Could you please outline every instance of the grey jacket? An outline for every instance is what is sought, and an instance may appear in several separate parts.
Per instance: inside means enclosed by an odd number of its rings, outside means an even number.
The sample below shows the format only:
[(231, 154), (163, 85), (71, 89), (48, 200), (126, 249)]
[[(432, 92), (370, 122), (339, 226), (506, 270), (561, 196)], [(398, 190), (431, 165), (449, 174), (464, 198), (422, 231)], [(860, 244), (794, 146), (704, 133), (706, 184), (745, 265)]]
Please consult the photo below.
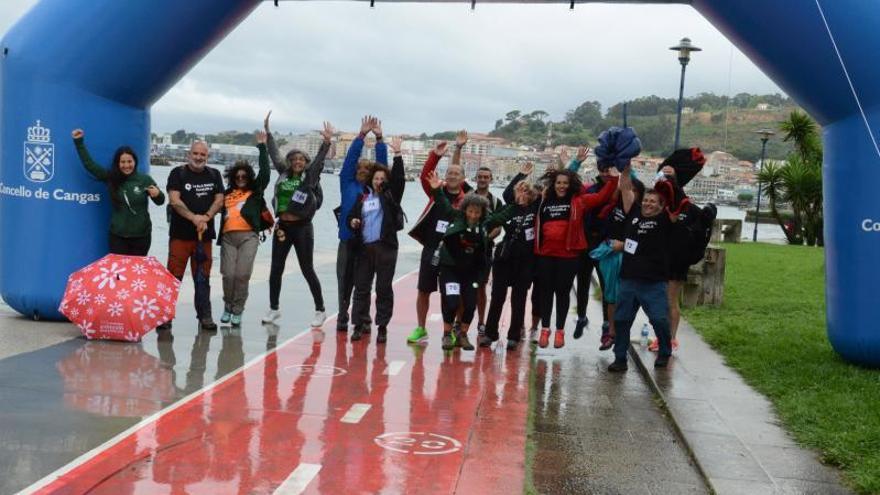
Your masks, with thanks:
[[(294, 198), (288, 203), (286, 211), (296, 215), (303, 220), (310, 221), (323, 203), (323, 192), (320, 185), (320, 178), (324, 165), (325, 157), (330, 147), (329, 143), (323, 143), (314, 160), (309, 161), (309, 155), (300, 150), (292, 150), (288, 154), (295, 152), (302, 153), (309, 163), (304, 171), (301, 184), (294, 194)], [(277, 145), (271, 132), (267, 136), (267, 146), (270, 158), (279, 175), (275, 182), (273, 200), (272, 199), (273, 209), (278, 217), (277, 191), (280, 183), (288, 178), (290, 174), (291, 167), (286, 158), (281, 156)]]

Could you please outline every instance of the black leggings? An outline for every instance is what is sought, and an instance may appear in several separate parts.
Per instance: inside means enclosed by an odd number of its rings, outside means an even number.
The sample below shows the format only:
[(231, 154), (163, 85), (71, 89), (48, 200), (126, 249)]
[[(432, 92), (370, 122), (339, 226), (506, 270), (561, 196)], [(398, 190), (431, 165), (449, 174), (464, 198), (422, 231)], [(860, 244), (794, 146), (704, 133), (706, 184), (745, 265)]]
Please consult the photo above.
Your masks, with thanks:
[(602, 291), (603, 321), (607, 321), (607, 304), (604, 297), (604, 289), (605, 285), (604, 280), (599, 271), (598, 261), (590, 258), (587, 250), (581, 258), (581, 265), (576, 276), (577, 288), (576, 294), (577, 296), (577, 314), (579, 318), (583, 319), (586, 315), (587, 308), (590, 297), (589, 290), (592, 280), (592, 274), (595, 268)]
[[(307, 282), (313, 298), (316, 311), (325, 311), (320, 282), (315, 271), (313, 262), (314, 242), (314, 230), (311, 222), (279, 222), (273, 237), (271, 265), (269, 282), (270, 292), (270, 308), (277, 310), (279, 306), (279, 298), (281, 286), (281, 279), (285, 268), (286, 260), (292, 246), (296, 253), (300, 269)], [(279, 240), (279, 230), (284, 233), (284, 240)]]
[(556, 303), (556, 329), (563, 329), (570, 304), (570, 292), (577, 272), (581, 262), (579, 258), (566, 258), (546, 256), (538, 256), (537, 271), (540, 290), (539, 296), (541, 312), (542, 327), (550, 329), (550, 321), (553, 308), (554, 295)]
[(151, 234), (140, 237), (123, 237), (110, 233), (109, 236), (109, 253), (122, 255), (145, 256), (147, 255), (151, 245)]
[(520, 340), (522, 327), (525, 319), (525, 308), (529, 288), (532, 284), (533, 277), (532, 266), (534, 262), (534, 258), (526, 260), (515, 259), (509, 260), (495, 260), (492, 271), (492, 283), (491, 300), (486, 321), (486, 335), (494, 339), (499, 338), (499, 320), (507, 297), (508, 287), (512, 287), (511, 302), (511, 318), (507, 336), (508, 340)]
[(446, 267), (441, 267), (439, 276), (441, 297), (441, 307), (444, 324), (454, 324), (459, 306), (463, 308), (460, 321), (464, 324), (470, 324), (473, 319), (477, 303), (477, 285), (478, 274), (472, 273), (464, 275), (456, 273), (453, 269)]

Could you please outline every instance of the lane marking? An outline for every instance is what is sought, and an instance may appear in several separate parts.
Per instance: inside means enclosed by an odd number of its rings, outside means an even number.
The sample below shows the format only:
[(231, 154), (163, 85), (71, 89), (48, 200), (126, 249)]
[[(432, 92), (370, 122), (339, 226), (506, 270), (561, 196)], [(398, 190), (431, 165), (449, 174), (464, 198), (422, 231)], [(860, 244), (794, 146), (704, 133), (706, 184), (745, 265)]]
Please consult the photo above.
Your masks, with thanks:
[(391, 376), (396, 376), (402, 369), (406, 365), (406, 361), (400, 360), (396, 360), (390, 362), (387, 369), (386, 368), (385, 374)]
[[(95, 458), (126, 438), (155, 422), (170, 413), (189, 403), (200, 396), (205, 395), (213, 389), (247, 370), (262, 361), (268, 356), (276, 353), (292, 344), (299, 338), (312, 332), (312, 327), (294, 336), (275, 348), (256, 356), (241, 367), (200, 389), (195, 391), (171, 405), (142, 420), (98, 446), (83, 454), (49, 474), (45, 476), (20, 492), (19, 495), (28, 495), (37, 492)], [(418, 273), (418, 268), (405, 274), (393, 281), (394, 286), (411, 275)], [(337, 318), (338, 312), (331, 315), (328, 319)]]
[(423, 455), (440, 455), (452, 453), (461, 450), (462, 444), (457, 440), (451, 437), (428, 432), (393, 432), (380, 435), (374, 438), (374, 442), (380, 447), (389, 450), (406, 454)]
[(302, 493), (312, 480), (316, 477), (322, 466), (319, 464), (313, 464), (303, 463), (298, 466), (282, 484), (274, 492), (275, 495), (298, 495)]
[(354, 403), (349, 409), (346, 413), (340, 421), (344, 423), (354, 424), (359, 423), (372, 406), (370, 404), (360, 403)]

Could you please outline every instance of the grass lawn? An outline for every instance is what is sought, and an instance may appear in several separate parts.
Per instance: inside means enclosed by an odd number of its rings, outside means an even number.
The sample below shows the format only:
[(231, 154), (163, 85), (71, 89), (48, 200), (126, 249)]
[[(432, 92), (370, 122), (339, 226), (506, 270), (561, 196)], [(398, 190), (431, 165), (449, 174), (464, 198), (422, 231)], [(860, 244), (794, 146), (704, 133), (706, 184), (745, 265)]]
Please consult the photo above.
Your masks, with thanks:
[(799, 442), (820, 452), (824, 461), (842, 468), (849, 483), (860, 493), (880, 493), (880, 370), (870, 370), (846, 363), (832, 349), (827, 339), (825, 326), (824, 273), (823, 249), (762, 244), (725, 244), (727, 251), (725, 302), (721, 309), (699, 308), (685, 311), (685, 317), (748, 383), (770, 398), (785, 426)]

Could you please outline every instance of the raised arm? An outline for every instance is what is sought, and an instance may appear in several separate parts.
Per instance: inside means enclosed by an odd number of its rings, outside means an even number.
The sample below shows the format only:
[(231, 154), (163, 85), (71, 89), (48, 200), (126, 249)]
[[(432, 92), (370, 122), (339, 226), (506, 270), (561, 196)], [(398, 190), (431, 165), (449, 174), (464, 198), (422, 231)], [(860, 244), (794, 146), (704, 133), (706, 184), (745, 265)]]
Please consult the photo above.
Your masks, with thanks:
[(366, 135), (372, 128), (374, 124), (374, 117), (368, 115), (362, 118), (359, 134), (352, 142), (346, 154), (340, 174), (340, 187), (344, 188), (346, 184), (356, 183), (357, 162), (360, 158), (364, 144), (364, 139)]
[(534, 167), (533, 162), (526, 162), (521, 168), (520, 172), (514, 177), (505, 189), (502, 196), (506, 204), (511, 204), (515, 202), (515, 189), (517, 184), (528, 177), (531, 173)]
[(398, 204), (401, 202), (405, 187), (405, 175), (403, 159), (401, 153), (402, 141), (400, 137), (393, 137), (390, 146), (394, 155), (393, 160), (393, 164), (391, 169), (390, 186), (390, 190), (394, 199)]
[(269, 121), (272, 112), (270, 109), (264, 120), (264, 131), (267, 136), (267, 140), (266, 144), (268, 149), (268, 153), (273, 165), (279, 173), (285, 172), (291, 165), (281, 156), (275, 140), (270, 130)]
[(440, 209), (441, 215), (450, 215), (456, 211), (446, 196), (445, 192), (443, 190), (443, 183), (436, 172), (431, 172), (426, 179), (434, 197), (436, 206)]
[(567, 169), (575, 173), (579, 172), (580, 169), (583, 163), (586, 159), (589, 152), (589, 148), (585, 146), (582, 146), (578, 148), (576, 156), (569, 163)]
[(461, 165), (461, 156), (463, 147), (465, 146), (468, 140), (468, 134), (466, 130), (460, 130), (456, 136), (456, 140), (455, 147), (452, 158), (452, 164)]
[(376, 139), (375, 152), (376, 162), (386, 166), (388, 166), (388, 153), (387, 146), (383, 139), (383, 133), (381, 120), (376, 119), (374, 126), (372, 127), (372, 131)]
[(628, 164), (620, 174), (619, 182), (618, 185), (623, 205), (624, 213), (628, 214), (635, 200), (635, 194), (632, 183), (631, 170), (631, 166)]
[(269, 133), (263, 131), (256, 134), (257, 147), (259, 151), (259, 157), (258, 161), (259, 167), (259, 171), (255, 181), (255, 186), (258, 191), (262, 192), (267, 188), (270, 180), (270, 170), (269, 159), (267, 149), (267, 142), (271, 139)]
[(307, 169), (304, 181), (310, 186), (315, 186), (320, 180), (325, 163), (326, 157), (331, 146), (331, 140), (335, 130), (329, 122), (324, 122), (321, 133), (323, 140), (318, 152)]
[(429, 176), (434, 173), (441, 158), (446, 154), (448, 145), (446, 141), (440, 141), (435, 146), (431, 153), (429, 155), (424, 165), (420, 175), (420, 181), (424, 191), (429, 197), (434, 193), (429, 180)]
[(77, 129), (72, 132), (72, 135), (75, 147), (81, 162), (86, 170), (96, 179), (102, 181), (106, 181), (108, 178), (108, 171), (93, 160), (84, 143), (84, 131), (81, 129)]
[(586, 193), (575, 197), (575, 202), (576, 200), (583, 209), (590, 209), (602, 206), (609, 202), (618, 186), (618, 180), (616, 176), (612, 176), (603, 186), (598, 192), (592, 193)]

